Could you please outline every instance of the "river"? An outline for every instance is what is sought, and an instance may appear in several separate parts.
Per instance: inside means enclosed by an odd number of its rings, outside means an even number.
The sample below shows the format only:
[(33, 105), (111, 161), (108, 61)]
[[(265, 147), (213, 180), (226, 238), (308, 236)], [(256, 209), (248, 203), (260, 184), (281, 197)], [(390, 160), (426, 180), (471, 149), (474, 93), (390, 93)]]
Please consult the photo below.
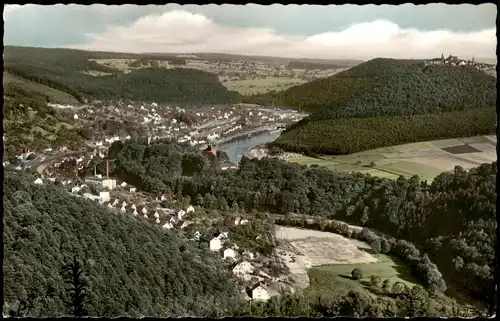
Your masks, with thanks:
[(246, 137), (217, 145), (217, 149), (226, 152), (231, 162), (235, 164), (239, 163), (243, 155), (250, 149), (258, 145), (267, 143), (276, 140), (282, 132), (278, 131), (271, 133), (267, 131), (262, 133), (254, 135), (250, 137)]

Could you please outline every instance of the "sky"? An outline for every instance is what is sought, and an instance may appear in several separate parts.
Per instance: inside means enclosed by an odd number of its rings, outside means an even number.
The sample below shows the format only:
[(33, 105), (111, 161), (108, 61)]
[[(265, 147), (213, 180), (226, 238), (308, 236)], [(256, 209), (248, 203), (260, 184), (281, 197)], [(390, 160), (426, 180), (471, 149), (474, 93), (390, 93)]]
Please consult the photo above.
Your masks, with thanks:
[(496, 8), (494, 4), (469, 5), (430, 4), (417, 6), (408, 4), (398, 6), (382, 5), (331, 5), (327, 6), (307, 5), (278, 5), (262, 6), (253, 4), (243, 5), (180, 5), (176, 4), (139, 6), (135, 5), (109, 6), (98, 4), (88, 6), (74, 5), (56, 5), (44, 6), (28, 4), (24, 5), (5, 5), (4, 10), (4, 44), (21, 46), (56, 47), (119, 52), (150, 52), (183, 53), (209, 52), (276, 56), (297, 58), (358, 59), (371, 59), (376, 57), (399, 58), (429, 58), (452, 54), (464, 58), (495, 58), (496, 44)]

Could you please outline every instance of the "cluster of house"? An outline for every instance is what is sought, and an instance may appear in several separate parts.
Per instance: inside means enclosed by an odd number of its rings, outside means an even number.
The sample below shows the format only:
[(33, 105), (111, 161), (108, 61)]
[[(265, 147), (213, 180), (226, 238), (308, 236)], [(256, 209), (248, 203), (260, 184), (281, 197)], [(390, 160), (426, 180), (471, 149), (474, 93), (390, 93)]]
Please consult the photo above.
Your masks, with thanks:
[[(241, 292), (245, 293), (247, 299), (258, 300), (267, 300), (272, 296), (279, 295), (285, 292), (294, 293), (293, 287), (285, 282), (269, 275), (259, 268), (260, 263), (256, 261), (258, 254), (247, 250), (241, 251), (237, 244), (229, 243), (229, 232), (226, 228), (219, 231), (209, 242), (209, 246), (210, 250), (220, 254), (223, 259), (232, 261), (231, 270), (234, 275), (242, 280), (249, 285)], [(232, 224), (237, 225), (244, 225), (248, 224), (248, 220), (237, 216)], [(196, 231), (194, 240), (199, 240), (200, 233)]]
[[(113, 190), (117, 188), (116, 184), (116, 180), (107, 178), (108, 179), (88, 178), (85, 183), (72, 186), (69, 191), (72, 196), (87, 198), (101, 204), (111, 210), (115, 210), (124, 213), (128, 213), (134, 216), (140, 216), (146, 219), (154, 219), (157, 224), (163, 224), (162, 227), (166, 229), (172, 229), (176, 227), (183, 229), (191, 223), (185, 220), (187, 214), (195, 212), (194, 206), (189, 206), (184, 210), (176, 210), (157, 206), (149, 207), (145, 204), (139, 205), (119, 197), (112, 197), (109, 190)], [(136, 188), (123, 182), (119, 186), (123, 189), (128, 188), (128, 191), (132, 193), (136, 192)], [(39, 185), (44, 184), (43, 178), (37, 178), (33, 183)], [(98, 188), (95, 193), (91, 193), (90, 184), (93, 184)], [(167, 195), (162, 195), (156, 199), (160, 201), (167, 199)], [(71, 180), (63, 181), (63, 185), (73, 184)], [(101, 185), (95, 185), (98, 181)]]
[(307, 80), (307, 76), (311, 77), (311, 75), (318, 77), (321, 74), (326, 74), (324, 70), (312, 70), (291, 68), (286, 64), (273, 62), (233, 60), (234, 61), (216, 61), (218, 62), (196, 59), (187, 59), (186, 64), (178, 67), (185, 68), (189, 68), (198, 69), (214, 73), (223, 78), (222, 82), (227, 82), (227, 79), (231, 80), (260, 79), (272, 76), (275, 77), (281, 77), (302, 79)]

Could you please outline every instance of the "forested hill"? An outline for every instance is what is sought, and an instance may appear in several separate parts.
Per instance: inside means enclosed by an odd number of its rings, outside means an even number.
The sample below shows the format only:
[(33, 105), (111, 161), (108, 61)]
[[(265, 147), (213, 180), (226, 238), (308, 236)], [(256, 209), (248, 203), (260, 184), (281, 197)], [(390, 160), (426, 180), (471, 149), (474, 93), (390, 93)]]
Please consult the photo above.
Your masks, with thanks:
[[(273, 144), (289, 151), (322, 154), (345, 154), (394, 145), (421, 141), (493, 134), (495, 129), (496, 87), (496, 78), (472, 67), (465, 66), (425, 65), (422, 61), (386, 59), (378, 58), (364, 63), (330, 77), (293, 87), (282, 92), (249, 97), (255, 103), (263, 103), (297, 107), (310, 112), (311, 116), (296, 124), (283, 133)], [(471, 116), (477, 118), (477, 122), (467, 121)]]
[[(169, 69), (158, 67), (151, 61), (164, 60), (180, 65), (186, 62), (176, 57), (167, 57), (157, 56), (151, 57), (129, 54), (90, 52), (67, 49), (56, 49), (17, 47), (6, 46), (4, 50), (4, 69), (8, 74), (67, 93), (80, 101), (96, 99), (122, 99), (191, 104), (215, 104), (233, 102), (237, 94), (229, 91), (221, 84), (216, 76), (207, 72), (183, 68)], [(149, 68), (138, 69), (128, 73), (112, 67), (102, 65), (91, 59), (137, 59), (137, 63), (148, 63)]]
[(425, 66), (423, 62), (418, 60), (401, 60), (377, 58), (361, 64), (329, 77), (293, 87), (285, 91), (272, 94), (264, 94), (252, 97), (257, 101), (272, 103), (276, 105), (293, 106), (313, 113), (311, 119), (324, 119), (354, 117), (364, 117), (425, 114), (440, 111), (449, 111), (496, 106), (496, 81), (494, 77), (472, 67), (458, 67), (442, 65), (431, 65)]
[[(112, 317), (125, 315), (133, 317), (148, 316), (213, 316), (230, 315), (229, 308), (234, 308), (239, 297), (233, 280), (223, 266), (220, 257), (190, 241), (178, 237), (173, 233), (138, 221), (130, 215), (113, 213), (92, 201), (72, 196), (62, 189), (53, 185), (33, 185), (34, 178), (25, 174), (6, 170), (5, 174), (4, 213), (4, 315), (19, 316), (43, 316), (82, 315)], [(75, 313), (74, 304), (68, 303), (70, 288), (85, 285), (85, 289), (77, 294), (85, 293)], [(66, 276), (67, 271), (82, 273), (76, 280)], [(76, 254), (77, 260), (72, 262)]]

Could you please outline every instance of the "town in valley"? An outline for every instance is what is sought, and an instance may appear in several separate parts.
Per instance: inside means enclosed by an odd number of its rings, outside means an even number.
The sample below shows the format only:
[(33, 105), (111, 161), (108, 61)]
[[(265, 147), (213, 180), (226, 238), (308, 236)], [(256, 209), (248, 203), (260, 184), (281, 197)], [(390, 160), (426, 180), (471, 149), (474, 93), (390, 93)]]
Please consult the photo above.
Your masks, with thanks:
[[(299, 317), (489, 317), (494, 313), (496, 298), (495, 274), (497, 171), (495, 26), (492, 5), (380, 6), (308, 6), (303, 9), (317, 20), (343, 16), (347, 25), (331, 22), (327, 27), (297, 14), (297, 6), (223, 5), (198, 6), (170, 4), (152, 7), (81, 5), (5, 5), (3, 158), (4, 176), (4, 317), (145, 317)], [(44, 27), (44, 22), (89, 19), (96, 14), (106, 25), (68, 27), (74, 43)], [(286, 22), (247, 22), (252, 11), (265, 19), (280, 12), (285, 19), (305, 26), (300, 33)], [(27, 39), (21, 31), (23, 16), (39, 17), (24, 27), (36, 34), (39, 40)], [(359, 24), (362, 7), (376, 18)], [(422, 26), (427, 16), (441, 16), (434, 25)], [(113, 17), (129, 13), (125, 22), (115, 22)], [(454, 21), (460, 18), (464, 25), (459, 29)]]

